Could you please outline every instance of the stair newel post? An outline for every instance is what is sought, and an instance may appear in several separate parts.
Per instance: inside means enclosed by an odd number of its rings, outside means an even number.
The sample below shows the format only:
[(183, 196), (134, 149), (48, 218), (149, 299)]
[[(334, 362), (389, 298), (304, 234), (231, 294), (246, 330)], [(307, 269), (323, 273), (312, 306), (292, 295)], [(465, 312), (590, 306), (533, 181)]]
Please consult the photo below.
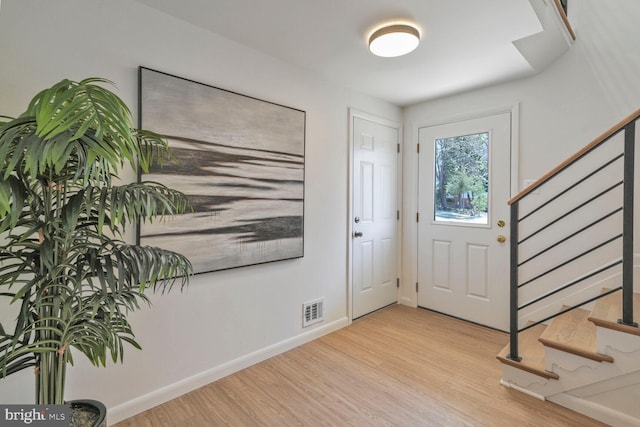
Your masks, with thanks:
[(508, 358), (517, 361), (521, 360), (518, 354), (518, 241), (519, 201), (514, 201), (510, 207), (510, 352)]
[(634, 169), (635, 143), (635, 121), (631, 121), (625, 128), (624, 133), (624, 179), (623, 212), (623, 257), (622, 310), (622, 317), (618, 322), (622, 324), (634, 326), (639, 326), (634, 322), (633, 315), (633, 293), (634, 289), (633, 276), (633, 265), (634, 249), (633, 245), (634, 235)]

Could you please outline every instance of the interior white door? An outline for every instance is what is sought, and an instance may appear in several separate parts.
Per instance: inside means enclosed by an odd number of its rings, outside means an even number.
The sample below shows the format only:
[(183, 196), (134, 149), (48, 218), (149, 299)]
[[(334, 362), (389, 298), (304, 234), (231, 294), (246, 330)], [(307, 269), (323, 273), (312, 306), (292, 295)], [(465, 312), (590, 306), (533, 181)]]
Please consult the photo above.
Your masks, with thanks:
[(433, 310), (502, 330), (508, 330), (509, 296), (509, 211), (507, 202), (510, 197), (510, 175), (511, 117), (508, 113), (429, 127), (419, 128), (419, 168), (418, 277), (419, 284), (418, 305)]
[(354, 115), (352, 124), (353, 140), (353, 158), (352, 177), (353, 183), (352, 216), (352, 317), (356, 318), (397, 301), (397, 195), (398, 129), (359, 117)]

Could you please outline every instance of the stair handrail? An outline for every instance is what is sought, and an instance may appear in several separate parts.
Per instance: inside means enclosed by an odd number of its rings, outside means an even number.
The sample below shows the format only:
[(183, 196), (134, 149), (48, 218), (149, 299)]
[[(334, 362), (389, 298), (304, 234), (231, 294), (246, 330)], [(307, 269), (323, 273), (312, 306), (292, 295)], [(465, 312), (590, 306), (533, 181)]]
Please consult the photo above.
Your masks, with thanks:
[(572, 40), (576, 41), (576, 35), (568, 19), (567, 12), (567, 6), (568, 0), (555, 0), (555, 4), (558, 11), (563, 22), (567, 29)]
[(573, 163), (603, 143), (616, 134), (623, 130), (624, 127), (640, 118), (640, 108), (639, 108), (588, 144), (547, 172), (522, 190), (507, 201), (507, 205), (511, 205), (515, 202), (521, 200), (525, 196), (539, 188), (543, 184)]
[[(638, 327), (633, 318), (633, 229), (634, 207), (634, 187), (635, 127), (636, 121), (640, 120), (640, 109), (638, 109), (552, 169), (514, 196), (507, 202), (510, 207), (510, 348), (508, 358), (517, 361), (521, 360), (518, 351), (518, 333), (526, 328), (520, 329), (518, 324), (519, 298), (518, 300), (519, 280), (518, 274), (519, 262), (518, 248), (520, 243), (519, 238), (519, 203), (533, 192), (591, 152), (620, 133), (624, 131), (623, 165), (623, 199), (622, 204), (623, 228), (621, 235), (622, 241), (622, 286), (617, 290), (622, 289), (622, 317), (619, 321), (621, 324)], [(610, 291), (582, 302), (570, 309), (585, 305), (614, 291)], [(564, 310), (544, 319), (546, 321), (569, 310)]]

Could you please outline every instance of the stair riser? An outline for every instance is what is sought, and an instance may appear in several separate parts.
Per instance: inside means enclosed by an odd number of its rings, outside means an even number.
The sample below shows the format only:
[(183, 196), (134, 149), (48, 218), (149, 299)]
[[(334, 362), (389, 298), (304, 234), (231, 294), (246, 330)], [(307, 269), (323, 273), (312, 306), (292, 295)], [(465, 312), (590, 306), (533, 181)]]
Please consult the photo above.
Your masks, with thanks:
[[(503, 381), (514, 384), (519, 387), (527, 389), (536, 394), (546, 397), (559, 393), (568, 392), (587, 385), (601, 382), (609, 379), (639, 371), (640, 351), (627, 353), (614, 350), (609, 353), (615, 360), (614, 364), (604, 362), (600, 363), (574, 355), (550, 355), (551, 359), (557, 356), (568, 365), (561, 367), (555, 362), (546, 368), (559, 375), (559, 380), (547, 380), (541, 377), (507, 365), (503, 365)], [(553, 349), (549, 349), (555, 352), (563, 353)]]
[(584, 366), (573, 371), (566, 371), (556, 367), (554, 371), (560, 375), (560, 379), (556, 380), (546, 380), (539, 376), (505, 365), (503, 367), (503, 381), (514, 384), (519, 387), (526, 389), (535, 394), (545, 397), (560, 393), (569, 391), (596, 382), (603, 381), (614, 376), (624, 375), (610, 364), (609, 369), (594, 369)]
[(613, 349), (626, 353), (631, 353), (640, 351), (640, 336), (633, 335), (611, 329), (601, 327), (597, 327), (596, 330), (598, 352), (605, 354)]
[(566, 371), (573, 371), (582, 367), (588, 367), (592, 369), (598, 369), (601, 363), (609, 363), (607, 362), (599, 362), (587, 358), (550, 347), (545, 347), (545, 358), (546, 368), (548, 371), (555, 372), (556, 367), (561, 367)]

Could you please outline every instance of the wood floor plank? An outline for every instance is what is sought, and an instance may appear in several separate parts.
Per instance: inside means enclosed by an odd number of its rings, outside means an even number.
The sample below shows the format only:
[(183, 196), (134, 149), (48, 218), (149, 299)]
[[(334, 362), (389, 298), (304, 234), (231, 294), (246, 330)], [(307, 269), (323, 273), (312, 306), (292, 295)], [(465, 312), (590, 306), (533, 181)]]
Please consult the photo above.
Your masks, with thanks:
[(499, 385), (502, 369), (494, 357), (509, 340), (506, 334), (424, 310), (395, 305), (355, 321), (352, 325), (220, 380), (117, 424), (117, 427), (210, 426), (435, 426), (570, 426), (595, 427), (603, 424), (549, 402), (544, 402)]

